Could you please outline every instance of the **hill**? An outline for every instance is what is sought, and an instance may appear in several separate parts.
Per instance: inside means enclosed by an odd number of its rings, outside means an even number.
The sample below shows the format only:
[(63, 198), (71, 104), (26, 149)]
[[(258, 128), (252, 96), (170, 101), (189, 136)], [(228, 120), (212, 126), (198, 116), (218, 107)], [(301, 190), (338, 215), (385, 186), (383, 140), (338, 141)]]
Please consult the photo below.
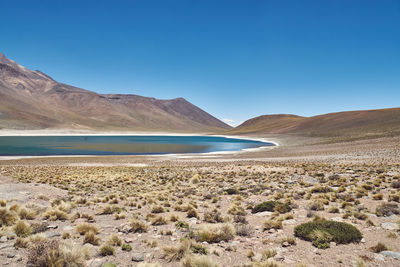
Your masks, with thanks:
[(306, 136), (323, 136), (327, 137), (350, 136), (366, 136), (389, 135), (400, 135), (400, 108), (392, 108), (390, 109), (368, 110), (342, 112), (325, 114), (311, 117), (302, 117), (294, 115), (264, 115), (246, 121), (237, 127), (228, 132), (232, 134), (286, 134)]
[(163, 100), (135, 95), (119, 94), (100, 94), (58, 82), (40, 71), (32, 71), (9, 59), (0, 52), (0, 129), (71, 129), (104, 130), (155, 131), (202, 132), (213, 132), (230, 129), (231, 127), (182, 98)]

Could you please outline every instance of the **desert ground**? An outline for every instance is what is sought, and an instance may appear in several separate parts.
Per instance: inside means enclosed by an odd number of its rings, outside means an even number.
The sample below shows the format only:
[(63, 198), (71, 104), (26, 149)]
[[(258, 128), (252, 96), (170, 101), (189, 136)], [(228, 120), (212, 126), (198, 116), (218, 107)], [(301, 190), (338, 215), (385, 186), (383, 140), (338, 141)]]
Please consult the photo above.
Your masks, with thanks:
[(393, 136), (339, 140), (273, 134), (249, 137), (266, 139), (279, 143), (278, 147), (222, 154), (200, 154), (149, 156), (1, 158), (0, 165), (0, 263), (5, 266), (178, 266), (192, 267), (227, 266), (400, 266), (400, 208), (400, 137)]

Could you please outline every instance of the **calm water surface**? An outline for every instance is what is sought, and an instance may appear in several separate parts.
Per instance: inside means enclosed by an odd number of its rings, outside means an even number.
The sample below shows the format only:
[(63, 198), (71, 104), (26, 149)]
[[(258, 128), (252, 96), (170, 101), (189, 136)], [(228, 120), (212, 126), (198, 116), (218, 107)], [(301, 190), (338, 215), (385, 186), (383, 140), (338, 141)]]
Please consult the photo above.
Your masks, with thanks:
[(0, 156), (33, 156), (56, 155), (135, 155), (158, 154), (181, 153), (201, 153), (221, 151), (239, 151), (243, 149), (255, 148), (263, 146), (273, 146), (272, 143), (251, 140), (209, 136), (11, 136), (0, 136)]

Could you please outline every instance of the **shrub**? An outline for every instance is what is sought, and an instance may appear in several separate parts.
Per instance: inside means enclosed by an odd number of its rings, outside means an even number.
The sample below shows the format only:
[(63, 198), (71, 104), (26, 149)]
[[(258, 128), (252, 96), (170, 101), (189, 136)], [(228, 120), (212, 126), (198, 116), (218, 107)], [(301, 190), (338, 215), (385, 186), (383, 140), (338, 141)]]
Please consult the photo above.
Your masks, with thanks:
[(346, 223), (333, 221), (322, 219), (317, 219), (317, 220), (299, 225), (294, 228), (294, 232), (295, 236), (308, 241), (312, 241), (314, 245), (323, 248), (329, 247), (329, 242), (333, 241), (339, 244), (347, 244), (353, 242), (358, 242), (362, 239), (362, 235), (360, 231), (355, 227), (350, 224)]
[(240, 193), (239, 192), (237, 189), (233, 188), (228, 188), (230, 189), (226, 189), (226, 193), (229, 195), (232, 195)]
[(374, 246), (369, 249), (375, 253), (380, 253), (382, 251), (389, 250), (387, 246), (384, 244), (380, 242), (378, 242), (377, 245)]
[(216, 243), (223, 241), (228, 241), (234, 238), (234, 237), (236, 233), (234, 227), (230, 224), (217, 224), (213, 225), (205, 225), (201, 226), (196, 236), (196, 239), (201, 242)]
[(152, 218), (151, 225), (159, 226), (157, 225), (163, 225), (167, 224), (167, 222), (165, 218), (161, 216), (159, 216), (155, 217), (153, 220)]
[(252, 209), (252, 213), (256, 213), (266, 211), (277, 211), (280, 213), (285, 213), (291, 211), (291, 206), (287, 203), (283, 203), (276, 201), (267, 201), (257, 205)]
[(242, 236), (250, 236), (252, 234), (253, 230), (253, 228), (249, 225), (241, 224), (237, 224), (236, 223), (235, 228), (237, 235)]
[(18, 221), (18, 222), (13, 228), (13, 229), (15, 233), (18, 237), (26, 237), (32, 234), (33, 231), (30, 225), (29, 225), (23, 221)]
[(400, 211), (397, 204), (395, 203), (383, 203), (376, 207), (376, 208), (375, 212), (377, 216), (390, 216), (394, 214), (399, 214), (400, 212)]
[(94, 225), (87, 223), (81, 223), (77, 225), (75, 229), (78, 234), (83, 235), (89, 232), (93, 232), (94, 234), (98, 234), (99, 232), (99, 228)]
[(262, 260), (266, 260), (275, 256), (276, 254), (277, 256), (277, 251), (274, 249), (267, 249), (263, 251), (262, 252)]
[(18, 215), (13, 211), (11, 211), (5, 207), (1, 207), (3, 208), (0, 208), (0, 227), (3, 226), (10, 226), (14, 224), (18, 219)]
[(124, 243), (123, 245), (122, 243), (121, 249), (124, 251), (128, 251), (128, 252), (132, 250), (132, 249), (131, 245)]
[(270, 220), (266, 220), (263, 225), (263, 230), (266, 231), (264, 230), (277, 229), (282, 229), (283, 225), (282, 226), (282, 221), (277, 219), (272, 219)]
[(148, 231), (148, 225), (144, 223), (134, 219), (130, 221), (131, 230), (132, 232), (137, 233), (144, 233)]
[(176, 228), (181, 229), (189, 229), (189, 224), (187, 222), (181, 221), (177, 221), (175, 224)]
[(174, 261), (178, 261), (183, 258), (188, 251), (189, 251), (191, 244), (189, 240), (183, 240), (180, 244), (179, 246), (167, 246), (163, 248), (165, 259), (169, 262)]
[(114, 247), (106, 243), (104, 244), (100, 247), (100, 252), (99, 250), (100, 255), (104, 256), (113, 255), (114, 255), (115, 251)]
[(86, 266), (86, 262), (88, 255), (88, 250), (78, 246), (64, 243), (60, 244), (57, 240), (45, 240), (43, 241), (34, 242), (30, 247), (28, 254), (28, 265), (32, 267), (55, 266), (67, 266), (82, 267)]
[(204, 221), (210, 223), (220, 223), (224, 221), (222, 216), (220, 212), (218, 210), (214, 209), (213, 211), (209, 211), (204, 213)]
[(198, 218), (198, 214), (196, 210), (192, 208), (188, 210), (187, 213), (187, 217), (190, 218)]
[(193, 253), (198, 254), (207, 255), (208, 253), (208, 252), (207, 248), (200, 244), (191, 244), (190, 249)]
[(121, 246), (122, 242), (122, 240), (118, 235), (114, 234), (112, 234), (109, 238), (107, 242), (111, 245), (114, 246)]
[(44, 218), (49, 220), (52, 221), (60, 220), (63, 221), (68, 220), (68, 214), (65, 212), (58, 209), (48, 209), (43, 215)]
[(85, 233), (83, 243), (84, 244), (88, 243), (96, 246), (99, 245), (100, 240), (96, 235), (94, 232), (90, 231), (89, 231)]
[(213, 262), (211, 258), (207, 256), (198, 256), (188, 255), (181, 261), (182, 267), (215, 267), (219, 266), (217, 264)]

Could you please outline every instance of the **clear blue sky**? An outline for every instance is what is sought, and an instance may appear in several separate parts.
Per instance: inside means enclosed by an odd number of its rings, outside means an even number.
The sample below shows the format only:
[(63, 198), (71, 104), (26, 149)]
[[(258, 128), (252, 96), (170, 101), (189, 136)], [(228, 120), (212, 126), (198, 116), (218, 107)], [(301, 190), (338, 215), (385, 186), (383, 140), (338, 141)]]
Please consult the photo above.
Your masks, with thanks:
[(26, 1), (2, 0), (0, 4), (0, 52), (31, 69), (39, 69), (59, 81), (101, 93), (129, 93), (165, 99), (183, 97), (221, 119), (230, 119), (237, 123), (261, 114), (289, 113), (309, 116), (324, 113), (346, 110), (379, 108), (400, 106), (400, 1), (380, 0), (268, 1), (246, 0), (206, 1), (176, 0), (108, 1)]

